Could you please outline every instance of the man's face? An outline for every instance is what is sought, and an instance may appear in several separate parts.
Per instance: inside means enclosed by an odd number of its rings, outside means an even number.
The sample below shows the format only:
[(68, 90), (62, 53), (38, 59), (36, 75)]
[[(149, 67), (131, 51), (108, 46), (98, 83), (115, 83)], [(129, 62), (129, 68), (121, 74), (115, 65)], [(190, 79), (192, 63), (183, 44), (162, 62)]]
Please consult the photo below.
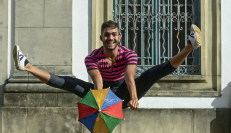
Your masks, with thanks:
[(119, 34), (118, 28), (108, 27), (104, 29), (102, 35), (100, 37), (101, 41), (102, 41), (105, 48), (111, 51), (112, 51), (117, 47), (121, 37)]

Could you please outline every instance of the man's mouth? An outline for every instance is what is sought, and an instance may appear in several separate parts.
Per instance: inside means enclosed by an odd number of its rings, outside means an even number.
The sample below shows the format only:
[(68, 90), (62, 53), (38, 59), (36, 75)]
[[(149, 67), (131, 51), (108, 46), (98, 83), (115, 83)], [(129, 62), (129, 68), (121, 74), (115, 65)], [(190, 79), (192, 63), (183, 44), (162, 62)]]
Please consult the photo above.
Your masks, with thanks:
[(107, 42), (107, 44), (111, 45), (115, 44), (115, 41), (109, 41), (111, 42)]

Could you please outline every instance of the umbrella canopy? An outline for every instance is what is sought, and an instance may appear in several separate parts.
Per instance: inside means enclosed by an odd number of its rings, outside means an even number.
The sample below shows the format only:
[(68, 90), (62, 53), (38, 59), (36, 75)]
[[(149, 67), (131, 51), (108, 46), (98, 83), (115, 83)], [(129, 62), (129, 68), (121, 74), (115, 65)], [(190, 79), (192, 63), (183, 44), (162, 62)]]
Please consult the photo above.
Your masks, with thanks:
[(122, 100), (115, 95), (108, 87), (107, 89), (95, 90), (90, 90), (84, 98), (78, 102), (79, 116), (79, 121), (85, 125), (91, 132), (102, 132), (111, 133), (115, 126), (119, 124), (123, 119), (122, 108)]

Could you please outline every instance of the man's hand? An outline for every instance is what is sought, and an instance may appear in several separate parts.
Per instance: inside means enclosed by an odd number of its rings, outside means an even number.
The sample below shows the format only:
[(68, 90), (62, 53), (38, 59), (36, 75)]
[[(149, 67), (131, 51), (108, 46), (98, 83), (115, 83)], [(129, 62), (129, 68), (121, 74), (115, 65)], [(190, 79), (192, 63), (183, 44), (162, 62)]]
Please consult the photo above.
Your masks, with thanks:
[(132, 109), (135, 110), (137, 110), (139, 106), (139, 104), (138, 99), (133, 99), (135, 100), (130, 100), (127, 105), (128, 106)]

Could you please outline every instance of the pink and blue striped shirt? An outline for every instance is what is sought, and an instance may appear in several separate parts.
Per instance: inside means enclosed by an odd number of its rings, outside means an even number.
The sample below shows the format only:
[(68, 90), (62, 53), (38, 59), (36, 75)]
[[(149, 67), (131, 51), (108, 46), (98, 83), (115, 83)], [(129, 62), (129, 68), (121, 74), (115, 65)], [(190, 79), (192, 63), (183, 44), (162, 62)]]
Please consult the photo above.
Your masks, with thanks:
[(135, 52), (124, 46), (122, 46), (118, 45), (118, 51), (116, 61), (113, 68), (108, 64), (105, 58), (103, 51), (103, 45), (101, 48), (97, 49), (96, 49), (89, 55), (85, 58), (85, 64), (88, 71), (93, 69), (97, 69), (99, 70), (104, 81), (118, 81), (124, 78), (125, 69), (127, 65), (133, 64), (137, 65), (137, 59), (138, 61), (137, 55)]

